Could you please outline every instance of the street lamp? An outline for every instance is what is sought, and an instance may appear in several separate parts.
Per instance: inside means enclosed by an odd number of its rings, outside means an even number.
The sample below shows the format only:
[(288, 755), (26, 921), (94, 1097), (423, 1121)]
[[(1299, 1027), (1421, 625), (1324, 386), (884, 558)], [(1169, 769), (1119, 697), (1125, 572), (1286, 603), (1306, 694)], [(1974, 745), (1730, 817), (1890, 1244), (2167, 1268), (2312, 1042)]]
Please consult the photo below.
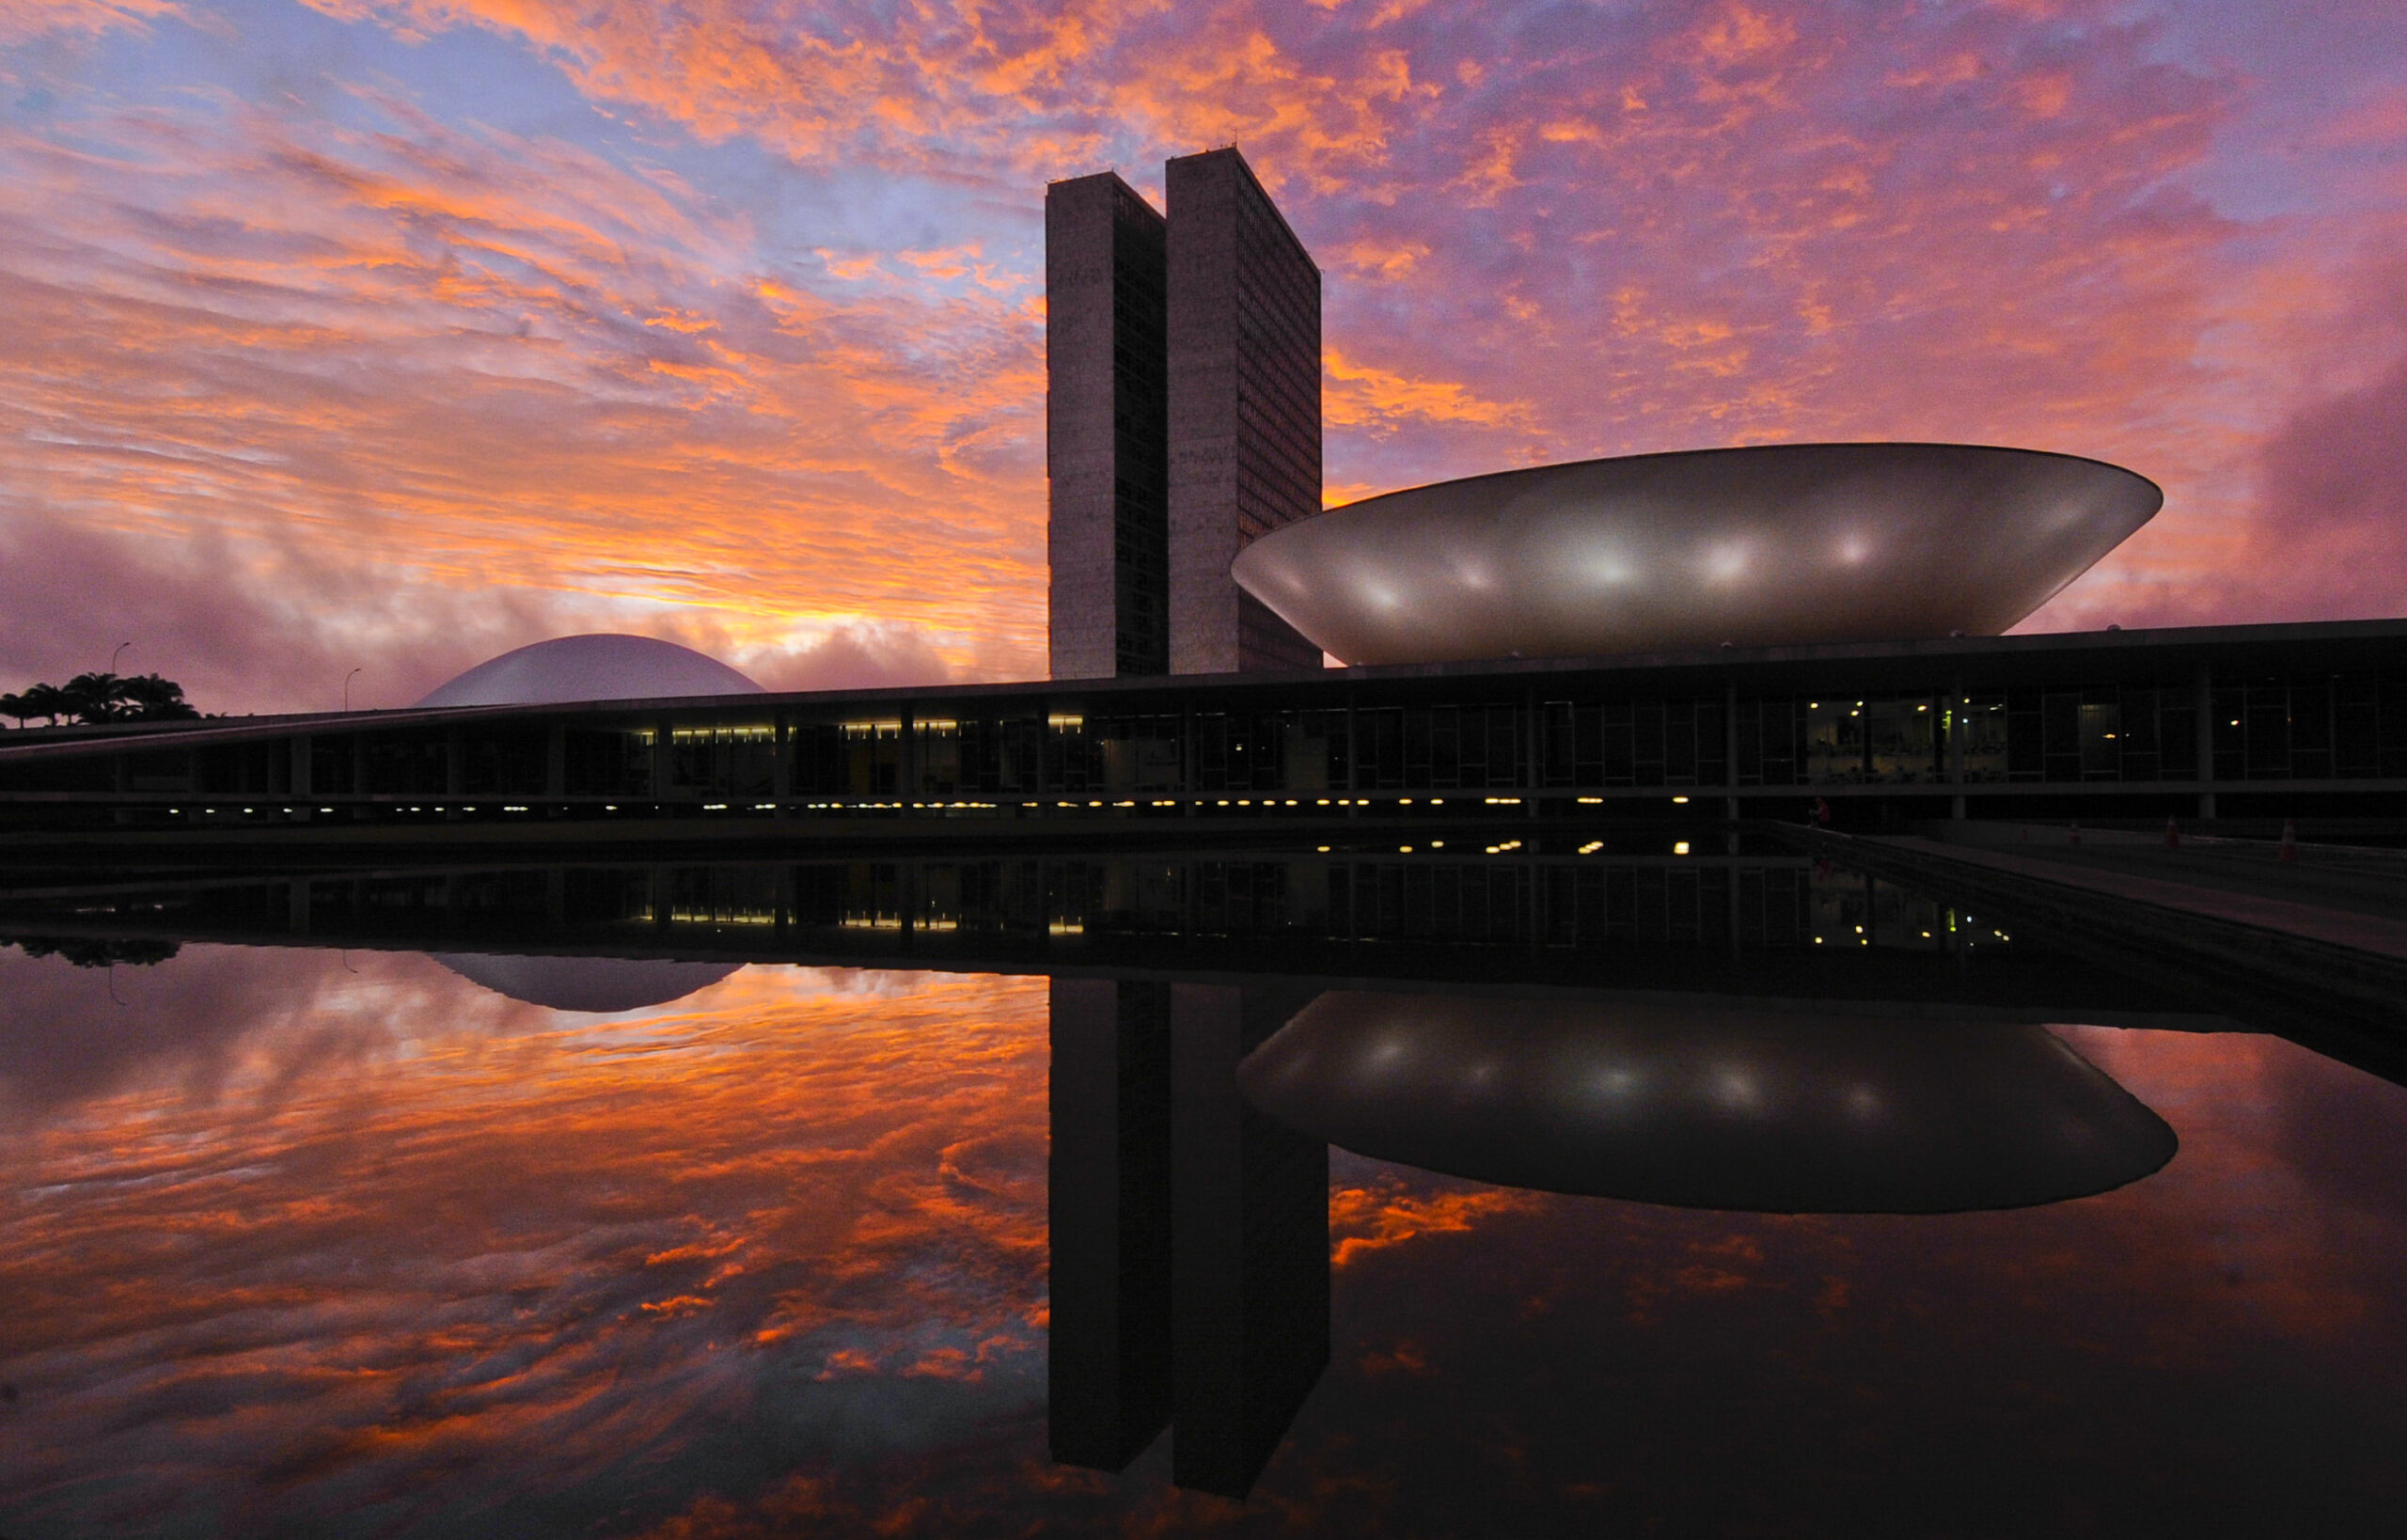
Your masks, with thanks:
[(103, 672), (108, 676), (114, 677), (118, 660), (123, 651), (134, 644), (129, 640), (120, 642), (113, 652), (107, 668)]
[(362, 670), (361, 667), (354, 667), (346, 675), (343, 682), (343, 709), (347, 714), (350, 709), (349, 699), (350, 680)]

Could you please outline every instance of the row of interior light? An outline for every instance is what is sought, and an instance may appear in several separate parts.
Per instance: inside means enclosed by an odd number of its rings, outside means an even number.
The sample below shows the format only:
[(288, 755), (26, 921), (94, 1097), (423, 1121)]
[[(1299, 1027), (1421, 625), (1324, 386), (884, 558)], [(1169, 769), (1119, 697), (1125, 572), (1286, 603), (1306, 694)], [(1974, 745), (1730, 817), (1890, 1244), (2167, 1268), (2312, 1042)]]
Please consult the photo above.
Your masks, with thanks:
[[(938, 809), (997, 809), (1004, 803), (959, 800), (951, 802), (823, 801), (798, 805), (810, 810)], [(1065, 809), (1107, 807), (1101, 798), (1085, 801), (1061, 800), (1054, 805)], [(1340, 807), (1367, 807), (1376, 805), (1377, 798), (1334, 798), (1333, 805)], [(1521, 797), (1487, 796), (1483, 803), (1491, 806), (1521, 806)], [(1298, 807), (1300, 800), (1263, 798), (1260, 807)], [(1146, 805), (1158, 808), (1181, 807), (1179, 798), (1152, 799)], [(703, 803), (704, 811), (731, 811), (732, 803)], [(773, 811), (780, 805), (773, 802), (749, 804), (751, 810)], [(501, 805), (500, 811), (531, 812), (529, 805)], [(1132, 799), (1109, 802), (1112, 808), (1134, 808), (1141, 805)], [(1581, 795), (1580, 804), (1602, 804), (1605, 798)], [(424, 805), (413, 805), (398, 809), (417, 813), (429, 810)], [(1044, 805), (1040, 799), (1018, 803), (1021, 808), (1037, 809)], [(1398, 806), (1413, 806), (1415, 798), (1408, 796), (1393, 799)], [(1675, 794), (1669, 800), (1677, 805), (1689, 804), (1691, 797)], [(1252, 807), (1255, 799), (1235, 798), (1234, 806)], [(478, 811), (476, 805), (461, 805), (456, 810), (472, 813)], [(1232, 799), (1211, 799), (1214, 806), (1231, 807)], [(1318, 798), (1313, 805), (1329, 808), (1333, 799)], [(1442, 806), (1444, 797), (1429, 797), (1429, 806)], [(433, 806), (435, 813), (452, 810), (448, 805)], [(321, 806), (318, 812), (334, 813), (336, 808)], [(219, 809), (206, 807), (200, 811), (213, 816)], [(1193, 806), (1204, 807), (1207, 799), (1194, 798)], [(253, 815), (258, 809), (245, 806), (241, 812)], [(277, 810), (288, 815), (296, 809), (285, 806)], [(608, 804), (605, 810), (620, 811), (620, 805)], [(170, 814), (181, 814), (181, 808), (169, 808)]]

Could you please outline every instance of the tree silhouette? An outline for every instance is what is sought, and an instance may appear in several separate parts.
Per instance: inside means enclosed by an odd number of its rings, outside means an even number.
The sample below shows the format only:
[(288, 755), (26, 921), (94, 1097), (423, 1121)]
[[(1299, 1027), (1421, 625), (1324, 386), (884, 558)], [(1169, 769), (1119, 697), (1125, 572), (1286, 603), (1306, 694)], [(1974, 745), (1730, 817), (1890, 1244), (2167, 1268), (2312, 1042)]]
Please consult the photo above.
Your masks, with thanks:
[(121, 679), (117, 682), (115, 698), (120, 704), (121, 719), (137, 720), (197, 719), (199, 715), (197, 710), (185, 700), (181, 685), (154, 673)]
[(52, 726), (63, 721), (89, 724), (118, 722), (195, 719), (201, 715), (184, 698), (181, 684), (154, 673), (124, 678), (104, 671), (77, 675), (62, 686), (39, 682), (20, 693), (0, 696), (0, 715), (14, 717), (22, 728), (30, 718), (40, 717)]
[(32, 957), (60, 956), (76, 967), (95, 968), (122, 964), (149, 966), (175, 958), (180, 951), (180, 943), (144, 938), (107, 939), (66, 938), (28, 935), (9, 937), (0, 944), (14, 945)]
[(60, 688), (71, 719), (86, 723), (105, 723), (118, 719), (121, 714), (117, 698), (118, 677), (109, 672), (92, 672), (75, 676)]
[(56, 686), (45, 684), (37, 684), (28, 687), (20, 698), (28, 716), (40, 715), (54, 726), (62, 717), (70, 715), (71, 707), (63, 692)]

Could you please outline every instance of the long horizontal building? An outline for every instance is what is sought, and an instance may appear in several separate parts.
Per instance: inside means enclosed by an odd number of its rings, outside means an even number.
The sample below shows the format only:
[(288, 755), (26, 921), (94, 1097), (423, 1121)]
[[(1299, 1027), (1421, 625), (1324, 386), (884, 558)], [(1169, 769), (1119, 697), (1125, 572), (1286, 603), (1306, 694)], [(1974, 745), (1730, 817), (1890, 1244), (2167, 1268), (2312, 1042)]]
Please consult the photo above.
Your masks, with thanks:
[(1172, 676), (533, 705), (465, 706), (0, 733), (0, 819), (17, 827), (170, 827), (318, 822), (437, 824), (681, 819), (818, 821), (828, 833), (856, 820), (1106, 820), (1354, 815), (1615, 818), (1802, 817), (1818, 798), (1857, 827), (1927, 817), (2384, 819), (2407, 814), (2407, 621), (2372, 621), (1758, 648), (1612, 657), (1352, 668), (1275, 675)]

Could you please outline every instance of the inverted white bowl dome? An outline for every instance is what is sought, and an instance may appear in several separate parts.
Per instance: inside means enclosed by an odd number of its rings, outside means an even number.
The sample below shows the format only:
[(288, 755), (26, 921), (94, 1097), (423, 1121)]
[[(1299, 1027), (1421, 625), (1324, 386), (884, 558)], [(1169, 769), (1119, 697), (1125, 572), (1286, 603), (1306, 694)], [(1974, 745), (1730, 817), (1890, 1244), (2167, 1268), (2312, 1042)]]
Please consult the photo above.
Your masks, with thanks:
[(607, 957), (460, 953), (431, 953), (433, 962), (490, 990), (517, 1000), (561, 1011), (590, 1014), (615, 1014), (668, 1003), (716, 983), (737, 971), (741, 964)]
[(2020, 621), (2143, 525), (2162, 506), (2162, 491), (2141, 476), (2100, 462), (2033, 450), (1941, 444), (1830, 444), (1727, 448), (1539, 466), (1408, 489), (1326, 511), (1272, 531), (1240, 552), (1232, 568), (1236, 582), (1326, 652), (1350, 664), (1397, 664), (1527, 657), (1597, 656), (1680, 650), (1995, 635)]
[(2040, 1025), (1862, 1014), (1844, 1005), (1662, 996), (1597, 1001), (1336, 992), (1321, 996), (1239, 1063), (1237, 1084), (1252, 1106), (1294, 1128), (1361, 1155), (1498, 1185), (1688, 1207), (1786, 1213), (1938, 1213), (2028, 1206), (2102, 1192), (2155, 1172), (2177, 1153), (2178, 1136), (2159, 1116)]
[(507, 652), (461, 673), (416, 702), (420, 707), (536, 704), (764, 693), (762, 685), (725, 664), (685, 647), (651, 637), (614, 634), (588, 634), (546, 640)]

